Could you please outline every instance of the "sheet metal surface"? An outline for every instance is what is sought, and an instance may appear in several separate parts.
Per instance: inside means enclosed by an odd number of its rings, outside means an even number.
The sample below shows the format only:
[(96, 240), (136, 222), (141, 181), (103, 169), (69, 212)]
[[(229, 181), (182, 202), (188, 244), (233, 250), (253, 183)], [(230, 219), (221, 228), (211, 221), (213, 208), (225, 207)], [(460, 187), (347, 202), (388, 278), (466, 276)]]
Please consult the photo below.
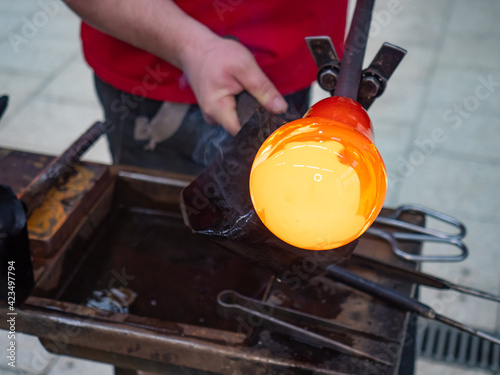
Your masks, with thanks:
[[(49, 262), (34, 262), (45, 267), (39, 274), (38, 287), (34, 297), (20, 310), (19, 329), (42, 338), (48, 349), (58, 353), (105, 361), (128, 368), (161, 369), (180, 366), (226, 374), (243, 373), (265, 374), (302, 373), (349, 374), (391, 374), (397, 370), (405, 338), (409, 315), (340, 284), (316, 275), (315, 270), (322, 252), (315, 252), (279, 275), (273, 275), (268, 271), (253, 265), (200, 236), (192, 235), (182, 222), (177, 200), (184, 180), (151, 172), (155, 179), (135, 171), (144, 178), (122, 178), (114, 171), (108, 189), (93, 197), (90, 191), (78, 198), (93, 203), (85, 214), (87, 222), (63, 251), (55, 251)], [(392, 338), (394, 342), (381, 343), (376, 341), (354, 339), (348, 336), (336, 335), (337, 339), (390, 361), (394, 364), (389, 368), (308, 345), (262, 329), (254, 322), (234, 322), (223, 320), (216, 315), (215, 296), (222, 289), (235, 289), (240, 293), (304, 311), (348, 325)], [(130, 315), (87, 309), (84, 302), (93, 289), (103, 289), (121, 284), (138, 292), (137, 304), (131, 306)], [(0, 170), (6, 171), (0, 178), (0, 183), (9, 183), (17, 190), (39, 169), (32, 163), (40, 161), (41, 155), (1, 151), (0, 156)], [(395, 257), (383, 241), (363, 237), (355, 251), (398, 264), (412, 265)], [(356, 273), (409, 295), (414, 291), (410, 282), (393, 280), (371, 271), (353, 267)], [(406, 244), (407, 251), (419, 252), (419, 244)], [(57, 341), (58, 334), (66, 334), (64, 345)], [(409, 214), (405, 219), (418, 223), (420, 219)], [(245, 335), (249, 327), (256, 329), (248, 339)], [(179, 181), (164, 185), (159, 181)]]

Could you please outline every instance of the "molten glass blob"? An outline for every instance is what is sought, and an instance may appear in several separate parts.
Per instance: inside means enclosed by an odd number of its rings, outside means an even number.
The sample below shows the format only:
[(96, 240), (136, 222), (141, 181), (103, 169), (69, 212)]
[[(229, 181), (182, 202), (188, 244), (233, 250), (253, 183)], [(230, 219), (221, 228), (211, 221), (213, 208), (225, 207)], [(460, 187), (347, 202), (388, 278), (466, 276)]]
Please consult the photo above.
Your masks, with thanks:
[(303, 118), (286, 124), (273, 133), (262, 145), (255, 158), (250, 175), (250, 193), (255, 210), (266, 227), (280, 239), (296, 247), (312, 250), (321, 250), (337, 248), (356, 239), (371, 225), (382, 208), (387, 188), (387, 178), (384, 164), (378, 151), (372, 142), (371, 123), (366, 111), (355, 101), (341, 97), (331, 97), (315, 104)]

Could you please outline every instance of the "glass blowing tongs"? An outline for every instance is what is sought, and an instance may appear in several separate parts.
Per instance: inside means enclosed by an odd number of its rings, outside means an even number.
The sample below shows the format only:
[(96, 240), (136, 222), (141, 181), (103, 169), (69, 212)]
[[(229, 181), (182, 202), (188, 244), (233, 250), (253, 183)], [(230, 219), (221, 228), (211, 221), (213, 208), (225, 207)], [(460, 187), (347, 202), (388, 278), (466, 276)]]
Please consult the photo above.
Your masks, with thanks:
[[(441, 262), (458, 262), (464, 260), (468, 255), (468, 251), (467, 247), (462, 240), (466, 233), (466, 229), (463, 223), (457, 219), (450, 216), (426, 207), (417, 205), (402, 205), (395, 210), (391, 215), (385, 216), (378, 216), (374, 223), (382, 226), (387, 229), (377, 228), (373, 226), (368, 229), (366, 233), (380, 238), (386, 241), (390, 246), (393, 253), (398, 256), (406, 260), (414, 261)], [(400, 249), (398, 241), (411, 241), (440, 243), (450, 245), (458, 248), (459, 252), (455, 254), (447, 255), (430, 255), (412, 254)], [(442, 223), (455, 228), (455, 233), (446, 232), (436, 229), (409, 223), (399, 219), (403, 214), (409, 212), (422, 215), (426, 218), (430, 217), (435, 219)]]

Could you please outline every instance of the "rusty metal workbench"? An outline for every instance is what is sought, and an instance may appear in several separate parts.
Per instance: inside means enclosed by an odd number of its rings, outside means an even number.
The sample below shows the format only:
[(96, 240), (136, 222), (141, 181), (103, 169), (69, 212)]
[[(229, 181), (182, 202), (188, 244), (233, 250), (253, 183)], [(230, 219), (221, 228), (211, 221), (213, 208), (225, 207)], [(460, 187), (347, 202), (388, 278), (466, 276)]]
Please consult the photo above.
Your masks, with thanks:
[[(311, 279), (307, 287), (299, 287), (295, 280), (308, 278), (307, 268), (314, 266), (314, 257), (290, 271), (286, 278), (278, 278), (223, 249), (205, 238), (194, 235), (183, 225), (178, 206), (179, 191), (189, 182), (189, 178), (151, 171), (84, 163), (67, 183), (50, 191), (45, 202), (29, 220), (29, 226), (37, 287), (24, 305), (18, 308), (17, 331), (38, 336), (48, 351), (110, 363), (124, 369), (156, 371), (165, 373), (278, 374), (397, 374), (403, 347), (412, 343), (406, 336), (410, 315), (336, 282), (320, 277)], [(248, 337), (250, 322), (234, 322), (218, 318), (215, 297), (223, 289), (234, 289), (245, 295), (279, 302), (285, 306), (315, 314), (358, 329), (387, 337), (385, 341), (364, 339), (338, 334), (331, 337), (391, 362), (392, 366), (384, 366), (305, 344), (263, 329), (257, 329)], [(17, 194), (50, 161), (51, 157), (18, 151), (0, 150), (0, 183), (10, 185)], [(88, 308), (85, 303), (92, 291), (125, 286), (139, 295), (127, 314)], [(376, 239), (363, 237), (355, 251), (398, 264), (414, 266), (395, 257), (384, 243)], [(351, 271), (408, 295), (414, 294), (414, 285), (366, 270), (349, 266)], [(404, 244), (406, 251), (419, 252), (420, 244)], [(419, 223), (422, 218), (410, 216), (405, 219)], [(7, 313), (2, 304), (0, 314)], [(0, 327), (7, 328), (4, 319)]]

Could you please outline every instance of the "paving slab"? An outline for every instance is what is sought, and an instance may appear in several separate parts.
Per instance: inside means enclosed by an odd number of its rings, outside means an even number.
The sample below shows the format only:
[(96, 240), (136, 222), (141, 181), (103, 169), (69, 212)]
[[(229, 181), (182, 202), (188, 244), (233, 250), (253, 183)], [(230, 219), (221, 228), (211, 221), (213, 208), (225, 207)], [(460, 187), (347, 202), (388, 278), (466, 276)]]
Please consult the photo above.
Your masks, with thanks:
[(0, 129), (4, 126), (6, 122), (5, 118), (9, 117), (14, 114), (19, 112), (26, 100), (31, 97), (44, 85), (44, 79), (40, 77), (27, 76), (22, 74), (10, 74), (5, 72), (0, 69), (0, 95), (9, 95), (9, 103), (6, 111), (4, 114), (0, 123)]
[(497, 34), (487, 33), (489, 34), (482, 34), (470, 33), (472, 34), (461, 35), (458, 37), (454, 35), (446, 35), (443, 45), (443, 52), (438, 63), (450, 66), (459, 66), (465, 69), (471, 66), (478, 66), (489, 69), (497, 69), (500, 65), (500, 53), (497, 52), (500, 50), (500, 39)]
[[(11, 374), (23, 374), (36, 375), (48, 372), (53, 366), (58, 357), (50, 353), (45, 350), (39, 341), (37, 337), (29, 335), (16, 333), (16, 358), (15, 369), (9, 366), (6, 358), (0, 361), (0, 374)], [(7, 336), (7, 331), (0, 330), (0, 346), (7, 349), (10, 341)]]
[(90, 374), (107, 375), (114, 375), (114, 368), (112, 365), (85, 360), (64, 356), (59, 356), (57, 361), (55, 364), (47, 374), (48, 375), (65, 375), (69, 374), (74, 375), (86, 375)]
[(417, 367), (416, 367), (418, 375), (429, 375), (433, 374), (440, 375), (492, 375), (494, 373), (478, 369), (475, 369), (457, 366), (433, 361), (425, 359), (421, 359), (417, 361)]
[(99, 107), (91, 107), (84, 104), (72, 104), (66, 103), (60, 106), (60, 103), (49, 101), (42, 97), (38, 97), (26, 108), (4, 125), (0, 131), (0, 145), (4, 147), (11, 147), (15, 146), (23, 150), (31, 150), (35, 152), (48, 153), (52, 155), (57, 155), (62, 152), (87, 129), (97, 120), (101, 119), (102, 116)]
[(427, 154), (437, 153), (447, 155), (450, 159), (480, 161), (499, 166), (500, 160), (500, 154), (497, 141), (500, 137), (500, 127), (498, 123), (498, 115), (491, 112), (485, 113), (480, 110), (472, 112), (463, 112), (464, 117), (450, 109), (443, 110), (443, 106), (429, 106), (423, 117), (415, 137), (412, 142), (413, 149), (418, 149)]
[(477, 35), (491, 35), (500, 33), (500, 28), (498, 22), (500, 18), (500, 3), (496, 0), (485, 0), (475, 1), (472, 3), (468, 0), (457, 0), (453, 9), (448, 30), (448, 33), (456, 35), (468, 35), (472, 34)]
[[(466, 69), (458, 66), (440, 63), (437, 67), (436, 72), (428, 93), (429, 99), (428, 103), (436, 109), (440, 108), (445, 116), (447, 112), (446, 119), (450, 124), (456, 123), (452, 118), (457, 115), (463, 119), (469, 118), (472, 115), (479, 113), (487, 115), (498, 115), (499, 110), (497, 105), (500, 101), (500, 67), (492, 68), (486, 68), (476, 65), (471, 66)], [(443, 115), (439, 117), (443, 120)]]
[(62, 70), (60, 74), (52, 80), (48, 84), (40, 94), (44, 97), (53, 101), (57, 101), (62, 105), (67, 103), (80, 104), (84, 103), (89, 106), (100, 108), (94, 86), (93, 73), (91, 69), (87, 66), (83, 60), (83, 55), (81, 55)]
[(13, 72), (35, 74), (42, 77), (49, 73), (62, 69), (71, 61), (75, 60), (80, 48), (79, 43), (59, 40), (49, 40), (35, 37), (31, 38), (21, 42), (17, 41), (7, 40), (0, 44), (0, 68), (8, 69)]
[[(467, 220), (475, 220), (486, 222), (500, 223), (500, 201), (498, 197), (498, 186), (500, 186), (500, 168), (496, 165), (467, 161), (455, 160), (435, 155), (421, 157), (422, 153), (410, 154), (408, 159), (401, 159), (398, 169), (398, 173), (402, 180), (402, 185), (400, 201), (424, 204), (436, 209)], [(491, 243), (492, 251), (498, 243)]]

